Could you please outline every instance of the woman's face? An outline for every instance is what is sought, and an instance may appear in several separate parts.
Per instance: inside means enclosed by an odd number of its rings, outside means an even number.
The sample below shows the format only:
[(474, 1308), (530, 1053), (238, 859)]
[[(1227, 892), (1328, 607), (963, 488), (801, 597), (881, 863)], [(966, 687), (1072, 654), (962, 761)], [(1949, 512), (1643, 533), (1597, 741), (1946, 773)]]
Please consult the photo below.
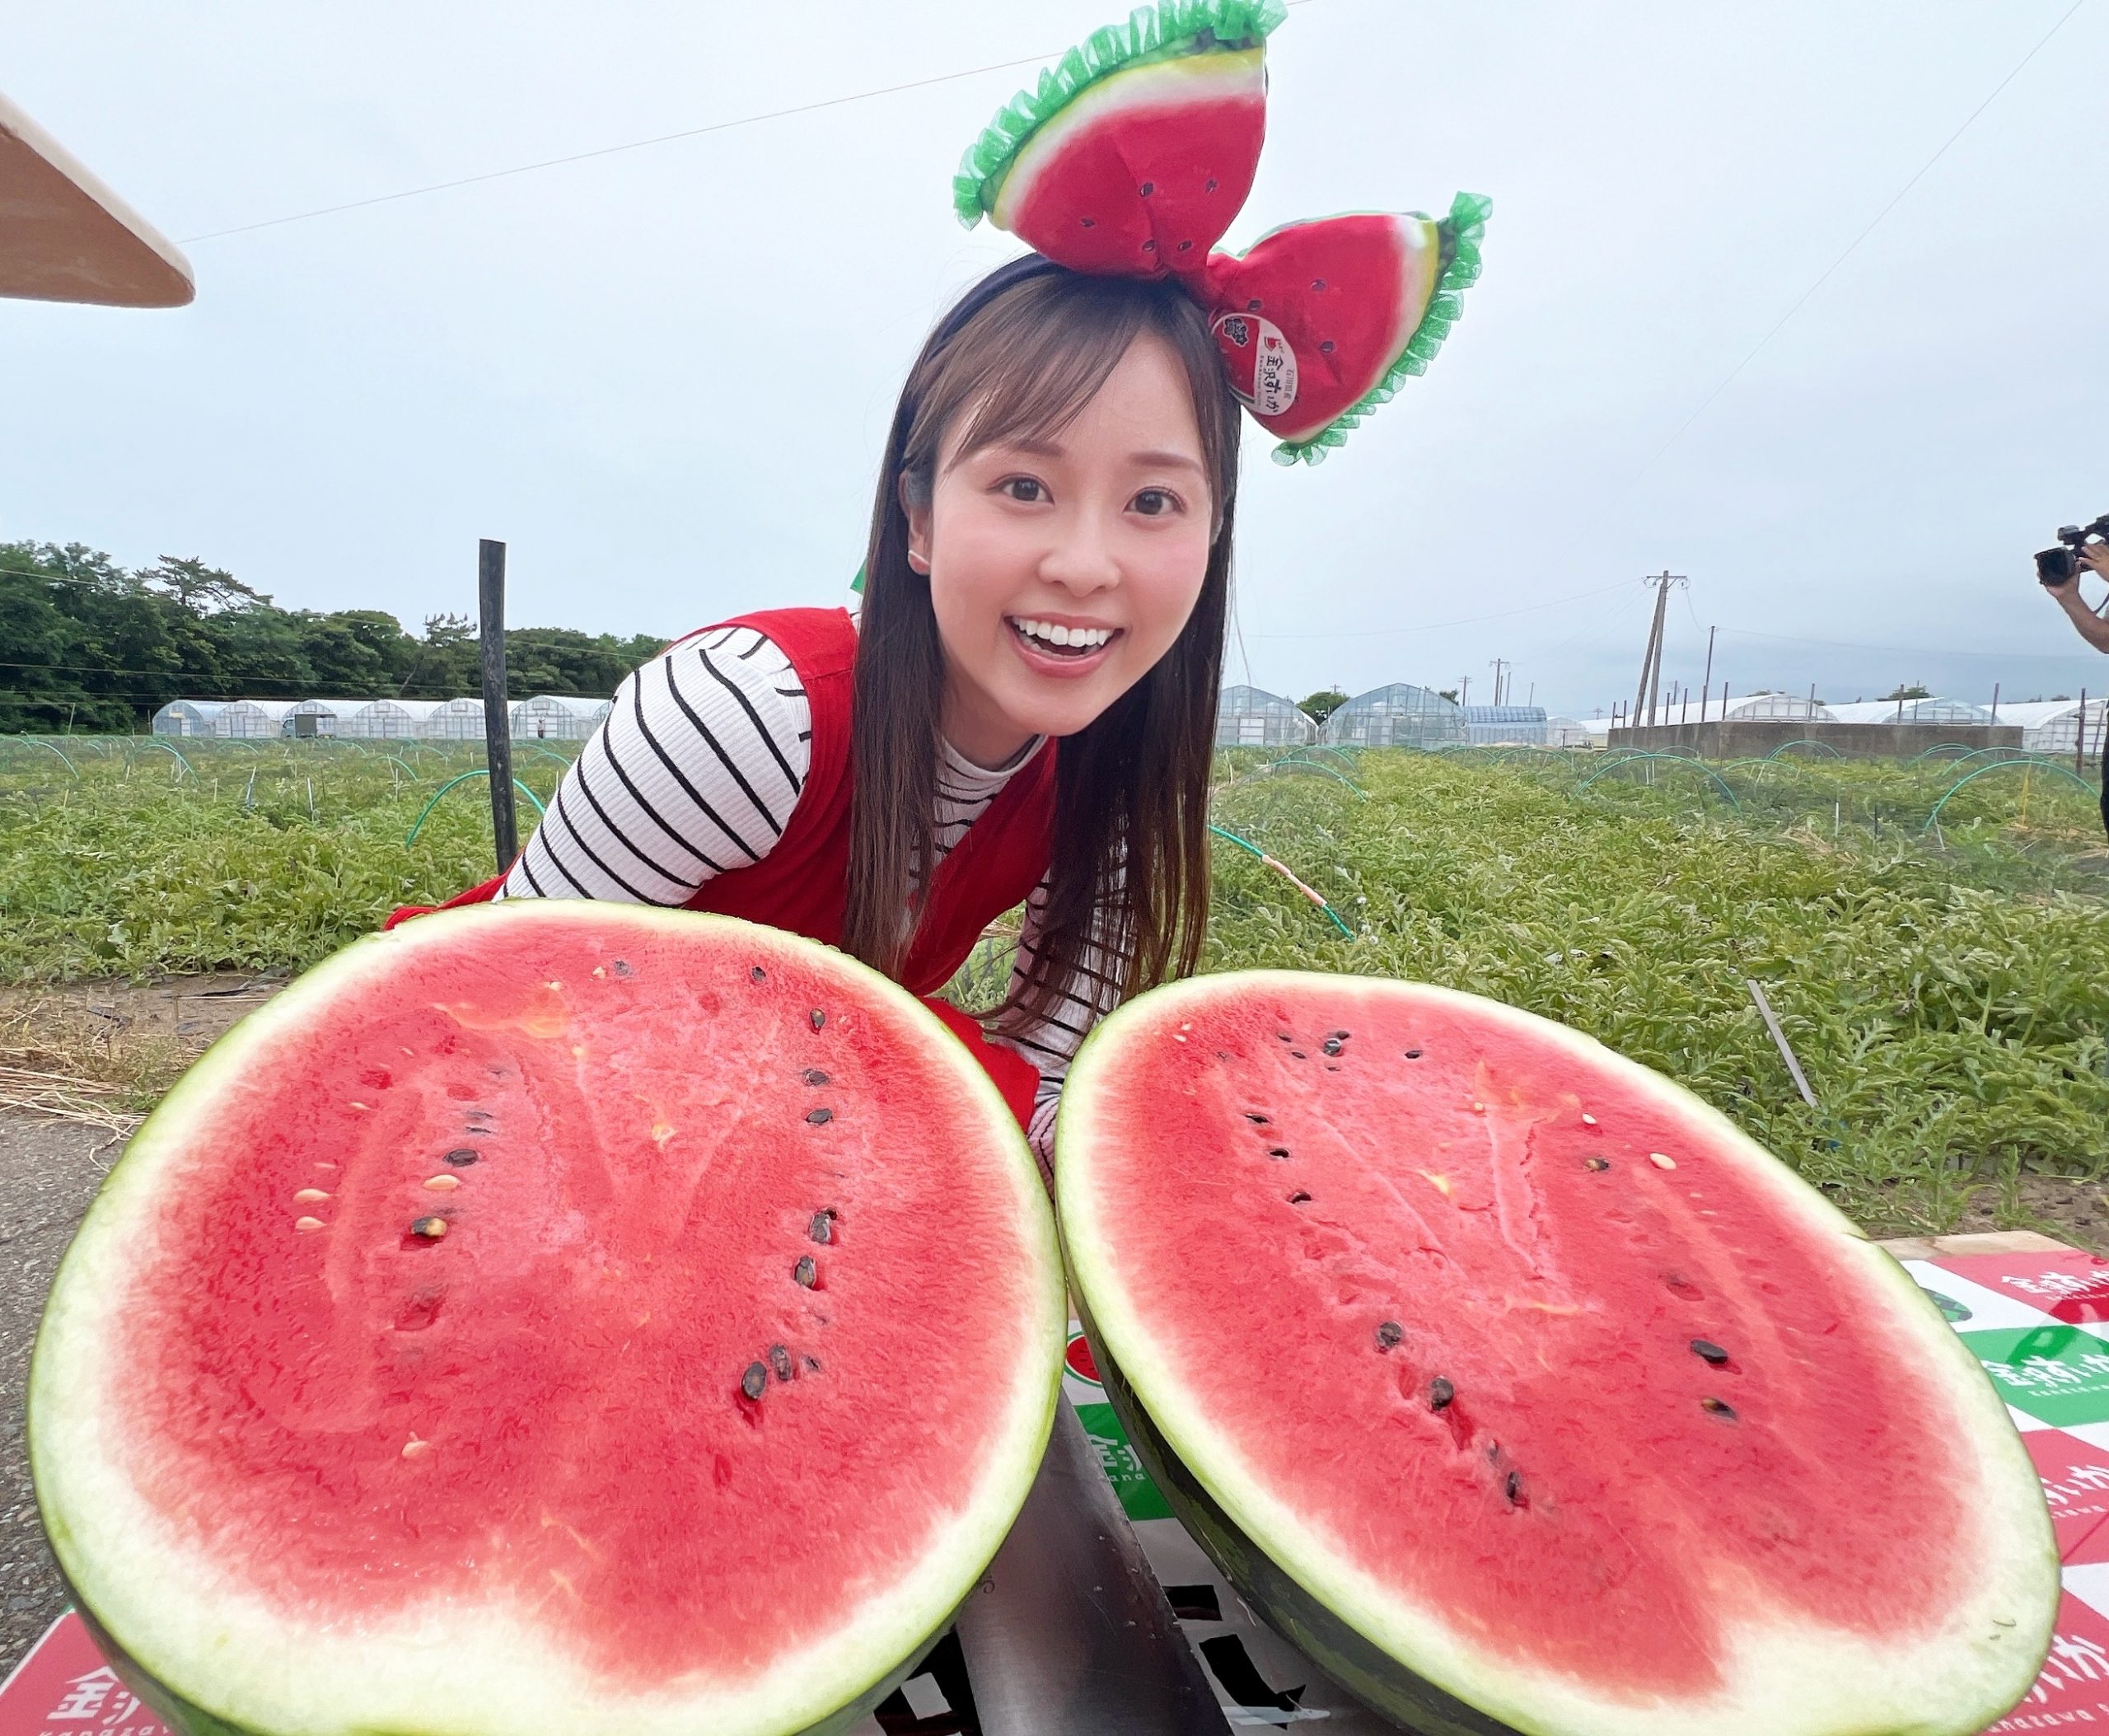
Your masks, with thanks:
[(1147, 333), (1133, 344), (1097, 393), (1064, 429), (1043, 441), (1007, 442), (961, 454), (954, 435), (944, 443), (928, 507), (909, 508), (912, 559), (927, 571), (947, 672), (942, 723), (947, 740), (971, 761), (994, 767), (1007, 761), (1034, 735), (1069, 736), (1082, 730), (1145, 674), (1171, 646), (1196, 604), (1209, 557), (1213, 505), (1185, 371), (1165, 341)]

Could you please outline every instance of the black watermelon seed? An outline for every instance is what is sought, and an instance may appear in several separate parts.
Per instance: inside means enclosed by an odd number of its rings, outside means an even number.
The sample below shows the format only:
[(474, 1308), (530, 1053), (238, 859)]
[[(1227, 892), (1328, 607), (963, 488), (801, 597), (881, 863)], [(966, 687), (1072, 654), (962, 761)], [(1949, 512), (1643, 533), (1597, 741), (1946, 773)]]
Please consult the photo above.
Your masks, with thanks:
[(1278, 1040), (1286, 1042), (1292, 1042), (1293, 1040), (1291, 1033), (1284, 1031), (1278, 1031), (1275, 1034)]
[(830, 1076), (824, 1071), (816, 1068), (807, 1069), (802, 1075), (802, 1082), (810, 1086), (816, 1087), (822, 1086), (830, 1083)]
[(410, 1228), (414, 1235), (428, 1240), (437, 1240), (447, 1233), (448, 1222), (443, 1216), (432, 1215), (420, 1218), (414, 1221)]
[(830, 1242), (834, 1215), (832, 1210), (824, 1210), (813, 1214), (809, 1225), (809, 1236), (815, 1242), (825, 1245)]
[(1447, 1378), (1438, 1376), (1431, 1383), (1429, 1391), (1430, 1408), (1438, 1412), (1445, 1409), (1453, 1401), (1455, 1396), (1454, 1386)]
[(1423, 1052), (1421, 1049), (1415, 1048), (1403, 1051), (1405, 1058), (1411, 1060), (1421, 1058)]
[(809, 1354), (805, 1354), (802, 1359), (808, 1370), (811, 1372), (819, 1372), (821, 1366), (818, 1359)]
[(1205, 193), (1212, 193), (1217, 190), (1218, 184), (1218, 180), (1213, 176), (1206, 180), (1204, 190)]
[(749, 1401), (757, 1401), (763, 1396), (767, 1383), (768, 1372), (764, 1364), (759, 1361), (748, 1364), (741, 1378), (741, 1390)]
[(1695, 1301), (1704, 1300), (1703, 1294), (1697, 1286), (1679, 1274), (1672, 1273), (1664, 1275), (1666, 1287), (1682, 1299)]
[(1319, 347), (1321, 353), (1329, 354), (1334, 353), (1336, 348), (1335, 341), (1330, 339), (1322, 340)]
[(769, 1346), (768, 1355), (769, 1364), (779, 1383), (788, 1383), (793, 1378), (793, 1367), (788, 1349), (779, 1343)]
[(1322, 292), (1326, 287), (1326, 281), (1322, 278), (1313, 279), (1311, 288), (1315, 292)]
[(1252, 298), (1248, 302), (1248, 311), (1255, 312), (1260, 311), (1262, 305), (1261, 300), (1258, 298)]
[(1288, 1159), (1291, 1154), (1286, 1148), (1278, 1146), (1269, 1149), (1269, 1156), (1277, 1159)]
[(825, 1022), (825, 1015), (823, 1010), (815, 1008), (809, 1013), (809, 1019), (813, 1029), (817, 1032), (823, 1027)]
[(1485, 1456), (1490, 1463), (1499, 1462), (1501, 1454), (1501, 1448), (1499, 1441), (1489, 1443)]
[(795, 1265), (793, 1275), (795, 1282), (802, 1287), (811, 1289), (816, 1281), (816, 1263), (811, 1256), (802, 1256)]
[(1145, 181), (1140, 185), (1139, 190), (1141, 196), (1147, 197), (1151, 196), (1154, 191), (1154, 182)]
[(1288, 1196), (1288, 1202), (1293, 1205), (1308, 1202), (1312, 1196), (1307, 1191), (1298, 1191)]
[(1725, 1401), (1709, 1397), (1700, 1401), (1702, 1409), (1723, 1420), (1733, 1422), (1738, 1419), (1734, 1409)]
[(1084, 217), (1080, 219), (1081, 226), (1087, 229), (1095, 227), (1095, 219), (1089, 217)]
[(443, 1157), (443, 1161), (448, 1164), (458, 1167), (470, 1165), (479, 1161), (479, 1153), (473, 1149), (460, 1148), (447, 1152)]
[(1219, 1060), (1227, 1061), (1232, 1060), (1228, 1051), (1218, 1050), (1215, 1055)]
[(1322, 1045), (1323, 1052), (1329, 1056), (1336, 1055), (1342, 1052), (1343, 1045), (1337, 1038), (1328, 1038)]
[(1689, 1346), (1693, 1352), (1710, 1364), (1717, 1366), (1725, 1364), (1729, 1360), (1729, 1354), (1723, 1346), (1703, 1339), (1694, 1339)]
[(766, 973), (765, 969), (758, 965), (751, 968), (751, 979), (757, 984), (766, 980)]
[(1592, 1172), (1600, 1172), (1606, 1171), (1611, 1167), (1610, 1161), (1597, 1156), (1591, 1156), (1584, 1159), (1585, 1167)]
[(1289, 1052), (1293, 1058), (1302, 1059), (1307, 1058), (1306, 1052), (1298, 1050), (1292, 1049)]
[(1244, 1111), (1245, 1119), (1256, 1125), (1269, 1125), (1270, 1117), (1263, 1113), (1253, 1111)]
[(1190, 250), (1193, 245), (1191, 240), (1182, 240), (1178, 245), (1178, 250), (1183, 252)]
[(1343, 1029), (1332, 1031), (1329, 1035), (1334, 1039), (1344, 1041), (1348, 1039), (1351, 1034), (1349, 1031)]
[(1376, 1328), (1376, 1338), (1380, 1350), (1387, 1350), (1400, 1343), (1403, 1336), (1401, 1326), (1395, 1321), (1385, 1321)]
[(1520, 1472), (1512, 1469), (1508, 1474), (1505, 1482), (1505, 1491), (1508, 1500), (1513, 1504), (1520, 1504), (1522, 1487)]
[(804, 1119), (809, 1123), (814, 1125), (823, 1125), (833, 1120), (833, 1112), (830, 1108), (821, 1107), (808, 1111)]
[(1144, 240), (1141, 250), (1147, 252), (1154, 252), (1157, 249), (1157, 243), (1154, 238)]

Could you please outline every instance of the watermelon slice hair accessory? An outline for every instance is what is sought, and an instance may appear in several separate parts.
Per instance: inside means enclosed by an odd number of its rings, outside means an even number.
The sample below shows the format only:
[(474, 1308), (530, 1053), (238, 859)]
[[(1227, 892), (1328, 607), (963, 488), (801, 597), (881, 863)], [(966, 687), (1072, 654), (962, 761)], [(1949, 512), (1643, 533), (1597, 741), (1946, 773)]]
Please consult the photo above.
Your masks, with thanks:
[(1162, 0), (1090, 36), (1003, 108), (966, 152), (953, 183), (956, 210), (968, 227), (986, 218), (1058, 265), (1091, 274), (1172, 278), (1206, 311), (1234, 391), (1260, 423), (1280, 438), (1276, 461), (1315, 463), (1431, 361), (1460, 314), (1461, 292), (1477, 278), (1489, 199), (1460, 192), (1442, 218), (1419, 213), (1355, 213), (1291, 223), (1269, 232), (1242, 255), (1216, 249), (1250, 193), (1265, 130), (1265, 39), (1287, 16), (1284, 0)]

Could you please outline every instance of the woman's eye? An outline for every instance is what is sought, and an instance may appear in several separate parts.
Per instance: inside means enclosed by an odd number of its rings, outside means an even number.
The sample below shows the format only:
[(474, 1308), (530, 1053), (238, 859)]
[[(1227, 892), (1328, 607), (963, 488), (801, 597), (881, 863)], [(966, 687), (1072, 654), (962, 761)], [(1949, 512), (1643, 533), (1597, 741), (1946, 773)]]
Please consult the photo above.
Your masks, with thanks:
[(1028, 477), (1012, 477), (999, 484), (999, 489), (1009, 498), (1024, 503), (1036, 503), (1045, 498), (1045, 488), (1037, 480)]
[(1134, 508), (1144, 516), (1160, 516), (1178, 510), (1178, 498), (1166, 489), (1151, 489), (1140, 491), (1132, 503)]

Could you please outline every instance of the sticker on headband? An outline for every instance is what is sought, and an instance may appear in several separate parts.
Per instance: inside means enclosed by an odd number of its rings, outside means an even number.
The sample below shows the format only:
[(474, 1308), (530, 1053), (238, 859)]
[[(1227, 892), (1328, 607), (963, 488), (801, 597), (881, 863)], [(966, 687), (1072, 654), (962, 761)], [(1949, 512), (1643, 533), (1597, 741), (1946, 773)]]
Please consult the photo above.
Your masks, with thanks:
[(1247, 311), (1219, 314), (1211, 325), (1234, 392), (1257, 416), (1281, 415), (1294, 404), (1298, 388), (1298, 367), (1294, 350), (1273, 321)]

